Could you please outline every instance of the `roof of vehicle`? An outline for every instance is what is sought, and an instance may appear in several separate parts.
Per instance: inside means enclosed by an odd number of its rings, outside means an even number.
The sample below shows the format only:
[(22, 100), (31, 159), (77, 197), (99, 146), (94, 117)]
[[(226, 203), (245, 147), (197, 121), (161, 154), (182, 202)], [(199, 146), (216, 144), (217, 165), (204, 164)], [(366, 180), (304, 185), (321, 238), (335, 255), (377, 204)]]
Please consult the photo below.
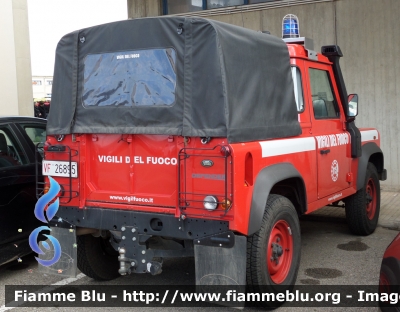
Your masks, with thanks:
[[(301, 133), (297, 115), (288, 49), (286, 45), (280, 38), (232, 25), (202, 18), (169, 16), (128, 20), (91, 27), (68, 34), (61, 39), (57, 47), (52, 93), (52, 100), (47, 129), (48, 134), (90, 133), (147, 134), (157, 134), (208, 137), (227, 137), (230, 143), (294, 136)], [(171, 99), (169, 105), (151, 105), (139, 103), (137, 99), (138, 87), (141, 91), (141, 98), (153, 99), (162, 97), (163, 88), (167, 88)], [(162, 61), (147, 61), (145, 54), (155, 50), (161, 51), (161, 57), (174, 79), (156, 69)], [(156, 88), (147, 77), (156, 75), (164, 82)], [(139, 76), (137, 67), (146, 72), (148, 76)]]
[(41, 123), (46, 124), (47, 121), (45, 119), (27, 116), (0, 116), (0, 122), (37, 122)]
[[(287, 42), (288, 49), (290, 56), (290, 57), (301, 58), (305, 59), (310, 60), (307, 51), (303, 45), (302, 44), (288, 43)], [(332, 64), (327, 57), (318, 52), (317, 54), (318, 62), (321, 63)]]

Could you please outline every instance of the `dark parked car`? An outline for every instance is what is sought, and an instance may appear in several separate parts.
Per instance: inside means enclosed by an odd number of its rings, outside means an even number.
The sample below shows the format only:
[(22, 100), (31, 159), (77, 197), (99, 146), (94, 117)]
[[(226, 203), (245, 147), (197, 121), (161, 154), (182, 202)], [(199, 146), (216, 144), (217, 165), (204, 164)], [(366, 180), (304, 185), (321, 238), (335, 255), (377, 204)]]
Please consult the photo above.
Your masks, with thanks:
[[(44, 142), (46, 137), (46, 120), (38, 118), (28, 117), (0, 117), (0, 265), (13, 261), (31, 252), (28, 240), (30, 233), (41, 223), (34, 217), (34, 208), (37, 200), (36, 196), (35, 177), (35, 166), (40, 166), (41, 156), (37, 153), (36, 158), (39, 162), (35, 164), (35, 145), (40, 142)], [(38, 168), (39, 176), (41, 180), (41, 168)]]
[(384, 304), (381, 303), (381, 307), (382, 311), (400, 311), (400, 302), (399, 298), (400, 290), (400, 232), (392, 242), (387, 248), (384, 254), (381, 266), (379, 284), (381, 293), (388, 293), (397, 294), (397, 296), (392, 296), (391, 302)]

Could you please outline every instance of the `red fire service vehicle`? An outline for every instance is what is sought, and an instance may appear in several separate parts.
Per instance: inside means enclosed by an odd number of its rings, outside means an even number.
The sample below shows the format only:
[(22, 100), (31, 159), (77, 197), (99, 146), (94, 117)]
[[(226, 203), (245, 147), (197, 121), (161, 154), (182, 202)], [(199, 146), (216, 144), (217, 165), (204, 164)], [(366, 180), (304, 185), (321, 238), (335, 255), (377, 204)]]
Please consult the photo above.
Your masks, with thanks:
[[(83, 29), (63, 36), (57, 47), (51, 110), (48, 119), (43, 174), (54, 178), (61, 186), (58, 211), (52, 222), (52, 233), (60, 242), (64, 255), (50, 270), (73, 274), (76, 268), (63, 258), (65, 254), (77, 259), (77, 266), (84, 274), (97, 280), (108, 280), (130, 273), (161, 273), (163, 257), (195, 257), (196, 284), (263, 285), (272, 290), (281, 285), (294, 286), (299, 266), (301, 249), (299, 217), (326, 206), (344, 202), (349, 229), (356, 235), (369, 235), (376, 229), (380, 207), (380, 181), (387, 178), (378, 130), (372, 128), (358, 129), (355, 124), (358, 96), (347, 94), (339, 63), (342, 52), (337, 45), (324, 46), (315, 53), (312, 40), (299, 37), (297, 17), (288, 15), (283, 21), (284, 40), (268, 34), (202, 18), (174, 16), (128, 20)], [(46, 192), (49, 186), (48, 181), (40, 187)]]

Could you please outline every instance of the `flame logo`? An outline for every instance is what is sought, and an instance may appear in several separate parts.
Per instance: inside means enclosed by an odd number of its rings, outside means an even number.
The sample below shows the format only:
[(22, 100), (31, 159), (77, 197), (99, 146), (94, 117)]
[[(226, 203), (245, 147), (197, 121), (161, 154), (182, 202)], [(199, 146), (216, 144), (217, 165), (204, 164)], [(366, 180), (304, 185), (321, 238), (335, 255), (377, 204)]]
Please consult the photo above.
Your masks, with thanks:
[(58, 210), (59, 206), (59, 199), (57, 198), (53, 203), (49, 205), (46, 212), (47, 217), (47, 221), (44, 215), (46, 206), (53, 200), (59, 192), (60, 190), (60, 186), (53, 178), (49, 177), (50, 182), (50, 186), (49, 191), (40, 198), (39, 199), (35, 206), (35, 210), (34, 211), (36, 218), (44, 223), (48, 223), (54, 216)]
[[(53, 178), (49, 177), (50, 183), (50, 187), (48, 192), (39, 199), (35, 206), (34, 215), (35, 213), (36, 218), (44, 223), (48, 223), (55, 215), (58, 210), (59, 206), (59, 198), (57, 197), (52, 204), (51, 201), (56, 197), (60, 190), (60, 186)], [(54, 251), (54, 255), (52, 259), (48, 260), (44, 260), (37, 257), (35, 257), (38, 262), (39, 263), (44, 266), (51, 266), (59, 260), (61, 256), (61, 247), (57, 239), (50, 235), (44, 234), (52, 244)], [(41, 256), (46, 253), (40, 249), (37, 240), (39, 235), (41, 231), (51, 231), (50, 227), (46, 226), (41, 226), (32, 231), (29, 237), (29, 244), (32, 250)], [(49, 245), (46, 241), (42, 241), (42, 245), (47, 251), (51, 250)], [(46, 209), (46, 207), (50, 202), (51, 203)], [(46, 216), (44, 215), (46, 210)]]

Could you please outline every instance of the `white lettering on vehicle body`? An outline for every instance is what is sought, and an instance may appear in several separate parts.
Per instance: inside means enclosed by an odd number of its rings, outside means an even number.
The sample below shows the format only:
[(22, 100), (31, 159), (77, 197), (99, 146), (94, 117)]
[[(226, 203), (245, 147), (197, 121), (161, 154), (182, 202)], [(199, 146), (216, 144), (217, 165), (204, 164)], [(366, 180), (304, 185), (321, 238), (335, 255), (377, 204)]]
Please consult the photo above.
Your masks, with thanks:
[(135, 165), (136, 164), (161, 165), (173, 165), (173, 166), (177, 165), (177, 158), (162, 157), (146, 156), (148, 157), (137, 156), (133, 156), (131, 160), (131, 156), (122, 156), (102, 155), (98, 155), (98, 158), (99, 162), (104, 163), (123, 163), (127, 164), (131, 163), (132, 160)]
[(340, 133), (338, 134), (334, 134), (318, 136), (315, 137), (317, 141), (318, 145), (318, 148), (327, 148), (332, 147), (349, 144), (350, 143), (349, 136), (347, 133)]
[(262, 141), (259, 142), (262, 152), (262, 158), (268, 157), (284, 155), (296, 153), (306, 152), (318, 149), (339, 146), (343, 145), (350, 144), (350, 138), (348, 133), (339, 133), (335, 134), (331, 134), (312, 137), (305, 137), (289, 139)]

